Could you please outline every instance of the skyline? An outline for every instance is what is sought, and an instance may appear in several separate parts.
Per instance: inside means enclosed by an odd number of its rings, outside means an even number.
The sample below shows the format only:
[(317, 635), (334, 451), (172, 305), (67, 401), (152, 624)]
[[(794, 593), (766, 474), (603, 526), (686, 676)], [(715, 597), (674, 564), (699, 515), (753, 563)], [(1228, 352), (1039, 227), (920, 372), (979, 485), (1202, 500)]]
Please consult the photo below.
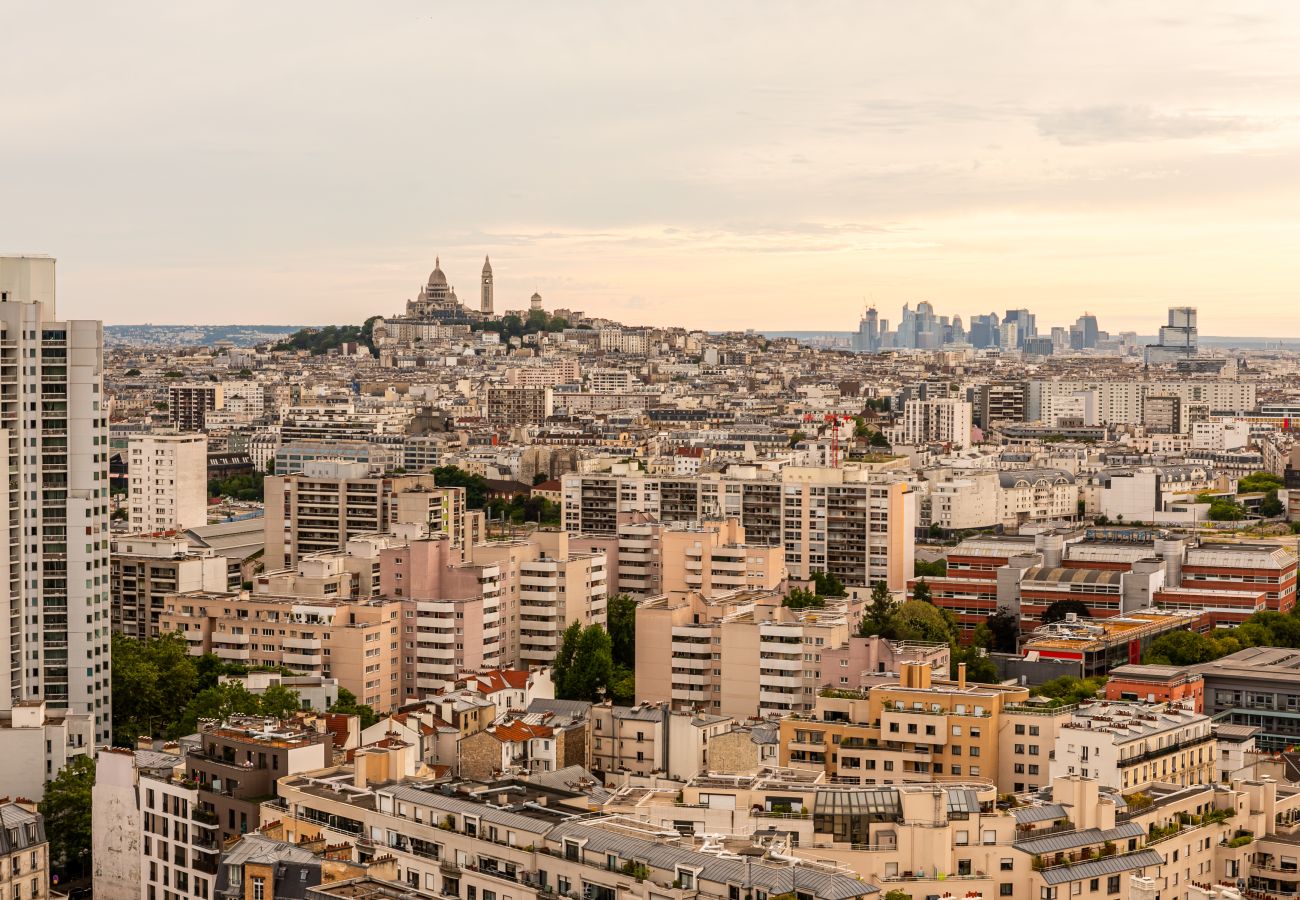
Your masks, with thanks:
[[(787, 6), (665, 7), (657, 19), (593, 4), (486, 11), (394, 3), (357, 18), (344, 4), (235, 5), (214, 11), (145, 3), (125, 8), (20, 6), (5, 15), (22, 40), (0, 60), (0, 101), (9, 113), (0, 164), (20, 175), (8, 189), (0, 247), (59, 258), (61, 313), (119, 324), (353, 323), (402, 308), (439, 256), (461, 297), (473, 297), (484, 253), (493, 257), (498, 309), (521, 308), (536, 289), (548, 304), (633, 323), (723, 329), (851, 331), (865, 305), (892, 311), (925, 300), (960, 315), (1029, 306), (1045, 323), (1066, 324), (1088, 309), (1114, 331), (1152, 332), (1170, 305), (1198, 306), (1206, 335), (1300, 334), (1293, 211), (1300, 196), (1297, 54), (1300, 11), (1280, 4), (1238, 5), (1230, 16), (1178, 3), (1103, 10), (1084, 4), (937, 5), (922, 10), (878, 4), (826, 4), (815, 17)], [(1243, 307), (1268, 317), (1268, 329), (1234, 314)], [(57, 69), (42, 54), (61, 46)]]

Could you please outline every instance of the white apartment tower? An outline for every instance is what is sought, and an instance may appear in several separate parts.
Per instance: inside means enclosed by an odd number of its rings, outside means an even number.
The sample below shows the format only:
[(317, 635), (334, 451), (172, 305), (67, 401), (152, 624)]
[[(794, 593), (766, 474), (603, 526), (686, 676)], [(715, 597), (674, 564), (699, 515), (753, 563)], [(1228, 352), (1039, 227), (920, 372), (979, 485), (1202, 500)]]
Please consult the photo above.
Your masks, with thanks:
[(493, 315), (494, 302), (493, 297), (494, 290), (493, 279), (493, 274), (489, 258), (485, 256), (485, 262), (482, 270), (481, 281), (481, 302), (480, 311), (486, 318)]
[(0, 666), (0, 709), (11, 709), (18, 702), (44, 700), (48, 708), (92, 720), (94, 740), (108, 742), (111, 736), (107, 413), (102, 407), (102, 324), (97, 321), (57, 321), (55, 310), (55, 260), (48, 257), (0, 256), (0, 423), (9, 461), (6, 501), (1, 507), (7, 530), (7, 576), (0, 580), (6, 597), (9, 635), (7, 664)]
[(207, 524), (207, 437), (203, 434), (146, 433), (130, 436), (128, 448), (129, 489), (128, 498), (130, 528), (133, 533), (149, 533), (179, 530)]

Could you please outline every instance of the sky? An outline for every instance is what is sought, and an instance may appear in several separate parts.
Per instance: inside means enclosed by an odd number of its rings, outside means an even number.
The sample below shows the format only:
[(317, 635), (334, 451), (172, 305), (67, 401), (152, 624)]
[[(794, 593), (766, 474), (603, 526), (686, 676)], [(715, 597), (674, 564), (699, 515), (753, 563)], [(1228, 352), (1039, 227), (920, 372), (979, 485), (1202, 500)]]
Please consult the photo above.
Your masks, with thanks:
[(929, 300), (940, 314), (969, 315), (1030, 306), (1042, 329), (1093, 312), (1104, 329), (1154, 333), (1170, 305), (1197, 305), (1203, 334), (1300, 336), (1300, 3), (986, 2), (545, 2), (72, 2), (0, 1), (0, 252), (44, 252), (59, 258), (59, 315), (124, 323), (346, 324), (402, 310), (439, 258), (461, 299), (475, 305), (484, 254), (494, 262), (497, 310), (524, 307), (535, 289), (546, 303), (632, 323), (774, 330), (853, 329), (867, 302), (896, 324), (902, 304)]

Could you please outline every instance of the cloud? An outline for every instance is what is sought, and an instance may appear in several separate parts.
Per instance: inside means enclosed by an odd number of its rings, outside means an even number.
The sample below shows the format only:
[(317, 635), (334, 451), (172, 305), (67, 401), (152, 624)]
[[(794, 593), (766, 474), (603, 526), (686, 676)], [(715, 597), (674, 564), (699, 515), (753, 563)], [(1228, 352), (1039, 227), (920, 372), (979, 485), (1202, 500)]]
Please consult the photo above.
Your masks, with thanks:
[(1163, 114), (1145, 106), (1098, 105), (1063, 110), (1037, 115), (1036, 122), (1040, 135), (1054, 139), (1066, 146), (1082, 146), (1106, 143), (1139, 142), (1192, 139), (1227, 134), (1261, 130), (1263, 124), (1249, 117), (1199, 113)]

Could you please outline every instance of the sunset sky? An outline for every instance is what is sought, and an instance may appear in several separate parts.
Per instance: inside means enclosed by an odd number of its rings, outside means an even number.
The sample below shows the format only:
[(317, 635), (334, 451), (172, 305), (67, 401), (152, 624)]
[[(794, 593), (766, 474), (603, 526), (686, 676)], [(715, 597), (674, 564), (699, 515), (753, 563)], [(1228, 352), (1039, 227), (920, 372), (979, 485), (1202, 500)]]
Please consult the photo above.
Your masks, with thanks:
[(902, 303), (928, 300), (949, 316), (1032, 307), (1042, 329), (1092, 311), (1105, 329), (1154, 333), (1168, 305), (1197, 305), (1203, 334), (1300, 336), (1300, 4), (1091, 2), (481, 3), (394, 2), (65, 3), (11, 0), (0, 7), (0, 251), (45, 252), (59, 257), (60, 315), (126, 323), (344, 323), (398, 310), (426, 278), (436, 256), (463, 300), (475, 304), (483, 254), (492, 254), (498, 309), (526, 306), (528, 296), (629, 322), (711, 328), (852, 329), (866, 300), (895, 324)]

